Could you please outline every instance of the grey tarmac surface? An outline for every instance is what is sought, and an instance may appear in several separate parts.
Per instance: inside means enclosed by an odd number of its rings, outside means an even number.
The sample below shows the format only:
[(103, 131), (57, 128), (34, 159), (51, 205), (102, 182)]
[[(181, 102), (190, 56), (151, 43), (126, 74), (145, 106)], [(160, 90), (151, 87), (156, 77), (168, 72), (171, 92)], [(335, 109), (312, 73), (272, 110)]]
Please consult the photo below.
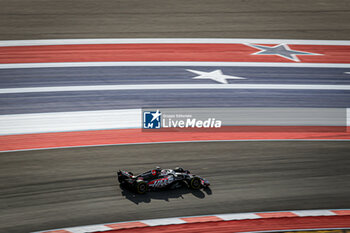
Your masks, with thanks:
[(350, 39), (350, 0), (271, 0), (267, 1), (257, 0), (184, 0), (169, 1), (157, 0), (142, 1), (138, 0), (103, 0), (105, 1), (87, 0), (0, 0), (0, 40), (29, 39), (45, 39), (100, 38), (220, 38), (256, 38), (323, 39), (346, 40)]
[[(298, 142), (209, 142), (114, 146), (62, 149), (5, 153), (0, 154), (0, 232), (24, 232), (74, 226), (132, 220), (220, 213), (310, 209), (350, 208), (350, 156), (350, 142)], [(166, 168), (180, 165), (210, 180), (212, 185), (211, 190), (193, 191), (187, 189), (153, 192), (139, 196), (122, 189), (118, 185), (115, 174), (119, 168), (139, 173), (152, 168), (157, 165)]]

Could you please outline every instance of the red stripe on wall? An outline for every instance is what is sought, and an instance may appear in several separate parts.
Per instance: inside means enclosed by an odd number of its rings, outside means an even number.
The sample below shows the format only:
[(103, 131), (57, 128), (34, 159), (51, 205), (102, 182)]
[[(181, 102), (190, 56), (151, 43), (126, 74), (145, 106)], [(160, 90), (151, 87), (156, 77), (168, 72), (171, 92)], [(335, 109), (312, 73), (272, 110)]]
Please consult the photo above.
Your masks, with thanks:
[(227, 131), (219, 132), (142, 132), (141, 129), (124, 129), (120, 130), (104, 130), (90, 131), (68, 132), (50, 133), (32, 134), (16, 135), (0, 136), (0, 151), (22, 150), (64, 147), (86, 146), (93, 145), (105, 145), (122, 144), (141, 143), (164, 142), (189, 141), (222, 140), (275, 140), (298, 139), (333, 139), (337, 140), (344, 139), (350, 140), (350, 132), (341, 132), (337, 131), (329, 132), (292, 131), (288, 132), (265, 132), (267, 131), (258, 132), (245, 131), (235, 132)]
[[(108, 44), (106, 45), (64, 45), (34, 46), (0, 47), (0, 63), (41, 63), (64, 62), (95, 62), (140, 61), (162, 61), (221, 62), (295, 62), (275, 55), (251, 55), (259, 50), (243, 44)], [(314, 53), (322, 54), (324, 55), (297, 55), (301, 62), (312, 63), (350, 63), (350, 46), (322, 45), (288, 45), (291, 49)]]

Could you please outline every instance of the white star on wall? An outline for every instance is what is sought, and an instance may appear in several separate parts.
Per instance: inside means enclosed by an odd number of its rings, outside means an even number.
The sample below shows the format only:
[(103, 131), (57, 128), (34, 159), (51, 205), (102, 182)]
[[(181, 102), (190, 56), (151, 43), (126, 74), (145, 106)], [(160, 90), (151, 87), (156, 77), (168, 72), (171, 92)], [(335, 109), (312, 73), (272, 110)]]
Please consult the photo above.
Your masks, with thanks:
[(244, 78), (235, 76), (225, 75), (223, 74), (221, 70), (217, 70), (210, 72), (206, 72), (193, 70), (187, 69), (187, 71), (200, 75), (192, 78), (193, 79), (210, 79), (220, 83), (227, 84), (228, 84), (227, 79), (246, 79)]

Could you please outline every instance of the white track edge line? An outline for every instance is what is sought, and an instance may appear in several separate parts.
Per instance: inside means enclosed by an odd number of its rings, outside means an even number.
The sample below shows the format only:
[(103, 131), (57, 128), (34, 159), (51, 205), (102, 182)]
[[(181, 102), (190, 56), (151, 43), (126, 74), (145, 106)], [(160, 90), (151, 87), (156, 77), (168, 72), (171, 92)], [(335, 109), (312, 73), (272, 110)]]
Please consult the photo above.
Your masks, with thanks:
[(117, 39), (111, 38), (109, 39), (57, 39), (35, 40), (6, 40), (0, 41), (0, 46), (24, 46), (47, 45), (65, 45), (98, 44), (162, 44), (167, 43), (184, 44), (182, 43), (201, 44), (213, 43), (222, 44), (235, 44), (250, 43), (273, 44), (282, 44), (280, 43), (289, 44), (316, 45), (350, 45), (350, 40), (314, 40), (292, 39), (249, 39), (239, 38), (235, 39), (225, 38), (224, 39), (220, 38), (138, 38), (140, 39), (131, 38)]
[(0, 64), (0, 69), (14, 69), (37, 68), (52, 68), (75, 67), (108, 67), (131, 66), (156, 66), (187, 67), (192, 66), (215, 67), (219, 66), (224, 67), (284, 67), (317, 68), (350, 68), (350, 64), (342, 63), (296, 63), (290, 62), (286, 63), (280, 62), (219, 62), (187, 62), (183, 61), (171, 62), (161, 61), (147, 62), (134, 62), (64, 62), (42, 63), (22, 63)]
[(284, 141), (300, 142), (307, 141), (321, 141), (342, 142), (350, 142), (350, 139), (245, 139), (233, 140), (235, 139), (229, 140), (217, 140), (213, 139), (215, 140), (205, 140), (183, 141), (174, 141), (152, 142), (145, 142), (131, 143), (109, 144), (88, 145), (76, 146), (51, 147), (47, 148), (40, 148), (24, 149), (12, 150), (0, 151), (0, 153), (17, 152), (33, 151), (42, 150), (49, 150), (77, 148), (92, 147), (96, 147), (117, 146), (140, 145), (159, 144), (183, 143), (196, 143), (217, 142), (260, 142), (279, 141), (283, 142)]
[(350, 90), (350, 85), (323, 85), (301, 84), (155, 84), (151, 85), (147, 84), (143, 84), (141, 85), (111, 85), (69, 86), (38, 87), (16, 88), (4, 88), (0, 89), (0, 94), (27, 93), (55, 92), (70, 92), (93, 91), (112, 91), (135, 90), (183, 90), (206, 89), (252, 89), (275, 90)]

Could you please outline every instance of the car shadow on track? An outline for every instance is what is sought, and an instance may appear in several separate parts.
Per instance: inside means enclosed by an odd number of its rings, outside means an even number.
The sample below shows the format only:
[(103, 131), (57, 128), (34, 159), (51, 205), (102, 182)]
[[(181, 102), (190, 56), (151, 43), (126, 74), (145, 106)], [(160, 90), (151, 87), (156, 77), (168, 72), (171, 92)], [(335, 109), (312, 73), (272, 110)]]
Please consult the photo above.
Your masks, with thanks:
[(180, 198), (184, 199), (183, 195), (190, 194), (200, 199), (202, 199), (206, 197), (205, 193), (208, 195), (212, 195), (212, 191), (210, 188), (206, 188), (199, 190), (194, 190), (187, 187), (182, 187), (177, 189), (171, 190), (166, 190), (150, 191), (145, 194), (137, 194), (131, 191), (120, 185), (121, 193), (125, 198), (136, 204), (143, 203), (150, 203), (152, 199), (168, 201), (171, 201), (168, 199), (176, 199)]

